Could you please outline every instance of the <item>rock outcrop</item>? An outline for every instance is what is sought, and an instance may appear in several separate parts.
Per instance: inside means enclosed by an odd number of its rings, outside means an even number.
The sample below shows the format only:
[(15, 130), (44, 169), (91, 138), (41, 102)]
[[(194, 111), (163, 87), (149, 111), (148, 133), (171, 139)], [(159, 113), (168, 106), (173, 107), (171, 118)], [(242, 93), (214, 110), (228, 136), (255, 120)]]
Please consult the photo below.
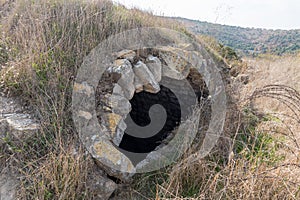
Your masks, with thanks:
[[(211, 123), (204, 134), (202, 155), (206, 155), (214, 145), (218, 138), (224, 122), (226, 98), (224, 94), (223, 80), (219, 73), (220, 68), (214, 62), (210, 55), (201, 44), (197, 44), (190, 39), (182, 39), (184, 36), (165, 29), (150, 32), (149, 29), (141, 39), (143, 30), (125, 32), (126, 37), (118, 34), (94, 49), (86, 58), (78, 72), (75, 82), (72, 101), (75, 125), (80, 137), (86, 148), (99, 165), (107, 174), (125, 182), (132, 180), (131, 178), (136, 172), (140, 173), (152, 171), (164, 167), (173, 162), (173, 158), (181, 153), (175, 149), (185, 150), (194, 134), (189, 132), (197, 132), (199, 123), (199, 115), (188, 121), (191, 108), (199, 109), (196, 104), (201, 101), (206, 101), (211, 107), (208, 112), (212, 111)], [(150, 127), (156, 130), (151, 124), (152, 120), (166, 127), (156, 140), (151, 144), (151, 148), (147, 148), (149, 137), (141, 138), (127, 132), (130, 122), (125, 119), (132, 116), (136, 117), (134, 121), (142, 129), (133, 129), (138, 131), (139, 136), (149, 132), (143, 131), (143, 127)], [(162, 105), (167, 110), (167, 120), (161, 118), (163, 109), (159, 108), (152, 109), (153, 115), (149, 112), (154, 104)], [(166, 138), (171, 141), (176, 137), (178, 139), (171, 145), (157, 145), (157, 143), (162, 144)], [(122, 144), (125, 137), (129, 138), (126, 143), (131, 145), (125, 148)], [(142, 144), (136, 149), (136, 141)], [(136, 98), (143, 99), (134, 104)], [(129, 47), (134, 50), (121, 50)], [(189, 96), (193, 96), (193, 102), (190, 101)], [(130, 158), (139, 157), (136, 161)], [(147, 44), (141, 44), (142, 40)], [(203, 86), (208, 89), (202, 90)], [(119, 108), (122, 104), (125, 107)], [(186, 135), (189, 139), (185, 140)]]
[(39, 128), (39, 124), (37, 120), (37, 119), (34, 118), (32, 114), (28, 113), (17, 101), (11, 98), (7, 98), (2, 96), (1, 98), (0, 96), (0, 144), (4, 142), (3, 139), (8, 136), (18, 140), (24, 140), (30, 137), (37, 132)]
[(8, 171), (7, 170), (3, 170), (0, 174), (0, 200), (14, 200), (16, 199), (16, 195), (18, 184), (19, 186), (19, 182), (17, 179), (15, 175)]
[[(109, 92), (102, 91), (100, 102), (100, 110), (98, 115), (102, 130), (103, 135), (91, 143), (92, 154), (96, 159), (99, 166), (105, 169), (108, 174), (124, 181), (129, 180), (132, 175), (137, 171), (132, 162), (117, 147), (121, 142), (127, 126), (125, 120), (128, 115), (131, 111), (131, 106), (130, 101), (135, 93), (139, 93), (143, 91), (155, 94), (159, 92), (162, 78), (165, 77), (176, 80), (177, 82), (187, 78), (190, 73), (191, 65), (190, 61), (197, 62), (196, 59), (185, 60), (181, 57), (188, 55), (188, 51), (173, 47), (161, 47), (156, 50), (143, 49), (134, 51), (130, 50), (125, 50), (115, 53), (117, 58), (110, 67), (106, 71), (106, 77), (113, 77), (106, 80), (113, 80), (113, 83), (110, 87)], [(190, 45), (185, 44), (186, 49), (191, 49)], [(182, 94), (189, 98), (185, 92), (183, 89)], [(113, 166), (109, 168), (106, 166)]]
[[(35, 119), (33, 115), (21, 106), (21, 104), (16, 99), (0, 96), (0, 146), (4, 146), (7, 145), (7, 141), (13, 141), (26, 140), (33, 136), (38, 131), (40, 126), (37, 119)], [(16, 194), (17, 188), (20, 184), (17, 175), (6, 169), (0, 169), (0, 199), (7, 200), (12, 200), (16, 199)]]

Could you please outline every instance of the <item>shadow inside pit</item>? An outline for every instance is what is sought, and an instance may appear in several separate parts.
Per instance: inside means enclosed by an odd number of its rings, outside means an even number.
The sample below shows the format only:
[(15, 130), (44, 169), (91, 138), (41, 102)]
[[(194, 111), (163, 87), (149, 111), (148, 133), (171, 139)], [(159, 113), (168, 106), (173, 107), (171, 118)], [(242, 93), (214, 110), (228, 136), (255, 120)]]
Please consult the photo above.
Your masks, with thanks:
[[(148, 153), (155, 150), (156, 147), (160, 145), (163, 140), (178, 126), (181, 120), (181, 111), (179, 102), (177, 98), (173, 92), (169, 89), (161, 85), (161, 90), (155, 94), (143, 91), (144, 92), (136, 93), (130, 101), (132, 108), (130, 115), (134, 123), (140, 127), (144, 127), (150, 124), (151, 120), (149, 115), (149, 111), (151, 107), (157, 104), (161, 105), (165, 109), (166, 115), (166, 120), (164, 124), (162, 129), (157, 133), (150, 137), (146, 138), (135, 137), (132, 133), (130, 134), (126, 133), (126, 128), (124, 135), (120, 144), (119, 148), (133, 163), (135, 165), (144, 159)], [(161, 117), (161, 112), (154, 112), (152, 119)], [(135, 153), (140, 153), (138, 155)]]

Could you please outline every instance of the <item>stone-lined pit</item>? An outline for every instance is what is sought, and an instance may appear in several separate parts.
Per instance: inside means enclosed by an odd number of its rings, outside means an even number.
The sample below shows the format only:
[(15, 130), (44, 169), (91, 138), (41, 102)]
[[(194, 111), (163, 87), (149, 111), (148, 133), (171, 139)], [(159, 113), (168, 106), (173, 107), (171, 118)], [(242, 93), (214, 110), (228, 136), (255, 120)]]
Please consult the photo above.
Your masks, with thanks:
[[(155, 94), (143, 91), (144, 92), (136, 93), (130, 101), (132, 109), (130, 115), (134, 122), (139, 126), (143, 127), (148, 125), (152, 122), (149, 116), (149, 111), (152, 106), (156, 104), (160, 104), (165, 108), (167, 115), (166, 123), (162, 129), (158, 133), (153, 136), (149, 138), (140, 138), (132, 136), (126, 133), (126, 130), (119, 147), (124, 150), (137, 153), (148, 153), (154, 150), (158, 146), (160, 145), (163, 140), (167, 137), (169, 133), (173, 131), (180, 122), (181, 120), (181, 111), (179, 102), (174, 93), (169, 89), (161, 85), (159, 92)], [(158, 111), (157, 115), (161, 114)], [(153, 117), (159, 117), (158, 115)]]
[[(132, 170), (140, 162), (147, 157), (148, 153), (158, 150), (167, 144), (174, 136), (174, 131), (182, 121), (186, 119), (192, 112), (193, 107), (200, 101), (201, 97), (208, 97), (208, 90), (202, 77), (195, 68), (191, 68), (192, 64), (177, 55), (187, 54), (187, 51), (173, 47), (162, 47), (158, 49), (126, 50), (115, 53), (116, 59), (115, 61), (102, 76), (97, 89), (96, 96), (97, 117), (106, 137), (112, 143), (107, 145), (104, 141), (94, 144), (95, 154), (103, 156), (107, 153), (103, 151), (113, 151), (111, 159), (105, 156), (105, 162), (114, 162), (120, 159), (125, 163), (117, 163), (121, 166), (128, 166)], [(149, 110), (157, 104), (161, 105), (166, 113), (166, 122), (160, 130), (155, 135), (146, 138), (136, 137), (132, 134), (128, 134), (127, 120), (129, 116), (136, 125), (143, 128), (151, 124)], [(108, 170), (108, 174), (124, 180), (127, 175), (121, 174)], [(156, 118), (155, 113), (152, 119), (158, 119), (162, 113), (158, 110)], [(192, 96), (185, 88), (190, 87), (193, 92)], [(181, 103), (177, 100), (177, 95), (184, 99)], [(183, 114), (181, 107), (189, 107)], [(138, 158), (136, 153), (143, 154)], [(173, 94), (175, 89), (178, 94)], [(138, 134), (144, 134), (140, 130)], [(109, 148), (116, 148), (110, 150)]]

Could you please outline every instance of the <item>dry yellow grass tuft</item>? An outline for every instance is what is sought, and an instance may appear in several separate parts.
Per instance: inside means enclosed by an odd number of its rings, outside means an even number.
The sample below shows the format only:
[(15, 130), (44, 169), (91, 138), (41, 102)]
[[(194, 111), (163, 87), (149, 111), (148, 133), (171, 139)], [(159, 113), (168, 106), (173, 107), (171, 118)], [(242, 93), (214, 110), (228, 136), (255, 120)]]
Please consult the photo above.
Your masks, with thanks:
[[(1, 160), (10, 161), (24, 176), (20, 196), (24, 199), (93, 199), (87, 193), (85, 182), (87, 178), (88, 164), (82, 152), (73, 156), (69, 143), (77, 140), (71, 116), (71, 88), (74, 76), (83, 59), (93, 48), (110, 35), (129, 29), (147, 26), (162, 26), (186, 32), (178, 24), (135, 9), (129, 10), (105, 0), (87, 1), (78, 0), (66, 1), (57, 0), (45, 1), (17, 0), (12, 2), (8, 9), (0, 8), (1, 31), (0, 46), (8, 50), (0, 53), (0, 63), (3, 67), (4, 76), (1, 81), (1, 86), (10, 94), (19, 94), (33, 106), (42, 123), (41, 134), (30, 140), (15, 144), (18, 148), (17, 152), (1, 152)], [(299, 199), (300, 172), (299, 159), (299, 100), (297, 90), (293, 95), (284, 85), (300, 90), (299, 70), (300, 56), (274, 58), (270, 56), (262, 59), (248, 61), (250, 67), (243, 73), (250, 74), (249, 84), (245, 86), (238, 81), (231, 85), (231, 91), (239, 91), (238, 98), (229, 111), (234, 117), (228, 120), (225, 129), (227, 133), (222, 139), (229, 141), (231, 145), (221, 141), (212, 154), (204, 159), (195, 159), (200, 146), (195, 144), (182, 158), (179, 162), (162, 171), (150, 173), (137, 177), (133, 191), (140, 199)], [(281, 87), (269, 90), (262, 87), (275, 83)], [(288, 105), (294, 105), (294, 110), (287, 109)], [(251, 96), (255, 92), (262, 95)], [(235, 63), (237, 69), (240, 63)], [(273, 96), (269, 98), (270, 90)], [(285, 92), (279, 92), (286, 88)]]
[[(152, 198), (159, 200), (164, 199), (256, 199), (299, 199), (300, 171), (299, 157), (300, 153), (299, 141), (300, 137), (300, 95), (298, 87), (299, 81), (299, 56), (275, 57), (258, 59), (246, 63), (250, 67), (242, 72), (249, 77), (249, 83), (245, 85), (239, 78), (233, 78), (232, 89), (236, 98), (237, 109), (228, 112), (238, 112), (235, 118), (232, 118), (225, 128), (231, 130), (231, 152), (227, 158), (217, 153), (221, 148), (221, 143), (212, 154), (204, 159), (196, 159), (199, 148), (195, 146), (190, 149), (178, 163), (163, 171), (147, 174), (142, 176), (136, 187), (138, 192), (134, 190), (133, 193), (144, 199), (146, 194), (152, 191)], [(146, 184), (149, 181), (152, 185)], [(229, 127), (233, 126), (235, 130)]]
[(85, 159), (83, 152), (79, 152), (75, 154), (72, 148), (67, 149), (66, 151), (61, 151), (57, 154), (52, 152), (47, 155), (37, 163), (35, 162), (30, 163), (27, 165), (27, 169), (23, 172), (24, 176), (20, 193), (18, 198), (25, 199), (71, 199), (84, 199), (91, 198), (89, 192), (86, 188), (87, 176), (90, 162), (86, 157)]
[(91, 199), (95, 197), (86, 195), (85, 177), (87, 176), (86, 163), (82, 155), (78, 157), (72, 156), (69, 150), (70, 141), (77, 141), (78, 137), (73, 124), (71, 110), (71, 100), (73, 80), (77, 70), (80, 66), (84, 57), (103, 40), (112, 35), (126, 30), (143, 27), (160, 26), (177, 29), (181, 29), (178, 25), (169, 21), (135, 9), (128, 10), (121, 6), (115, 5), (109, 0), (97, 0), (93, 1), (77, 0), (66, 1), (56, 0), (49, 1), (45, 0), (36, 1), (26, 0), (18, 0), (12, 1), (8, 0), (4, 2), (1, 1), (0, 14), (0, 53), (1, 77), (0, 86), (7, 95), (18, 95), (26, 102), (32, 106), (41, 122), (41, 129), (39, 134), (27, 141), (22, 141), (15, 143), (18, 152), (6, 151), (6, 148), (1, 149), (0, 159), (8, 164), (12, 163), (13, 167), (22, 174), (24, 178), (20, 196), (24, 199)]

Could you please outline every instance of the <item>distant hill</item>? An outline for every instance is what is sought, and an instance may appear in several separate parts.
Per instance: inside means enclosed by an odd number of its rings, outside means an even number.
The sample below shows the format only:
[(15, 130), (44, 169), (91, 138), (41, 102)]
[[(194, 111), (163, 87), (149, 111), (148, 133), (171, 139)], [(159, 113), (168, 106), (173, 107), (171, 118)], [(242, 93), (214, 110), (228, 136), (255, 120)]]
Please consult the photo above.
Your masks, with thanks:
[(296, 30), (275, 30), (252, 28), (245, 28), (234, 26), (223, 25), (186, 19), (184, 18), (173, 18), (185, 24), (186, 27), (191, 31), (196, 34), (207, 35), (215, 38), (224, 45), (232, 48), (236, 50), (239, 54), (254, 55), (262, 53), (271, 53), (275, 54), (280, 55), (287, 53), (292, 53), (300, 50), (300, 29)]

